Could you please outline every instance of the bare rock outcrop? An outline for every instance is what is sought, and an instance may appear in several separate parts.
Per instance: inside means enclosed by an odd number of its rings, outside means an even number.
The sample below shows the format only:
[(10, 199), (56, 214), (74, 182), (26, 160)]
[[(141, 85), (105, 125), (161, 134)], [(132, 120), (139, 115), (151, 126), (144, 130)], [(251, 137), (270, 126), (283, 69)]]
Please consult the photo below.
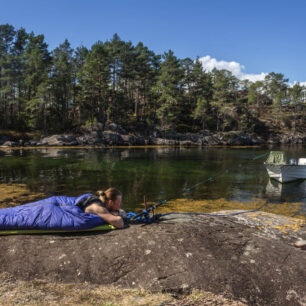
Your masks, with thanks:
[(122, 230), (81, 234), (0, 236), (0, 272), (8, 272), (23, 280), (41, 279), (59, 282), (87, 282), (105, 285), (112, 285), (128, 288), (142, 287), (151, 290), (177, 292), (184, 292), (196, 288), (220, 294), (255, 305), (301, 305), (305, 302), (306, 252), (294, 246), (296, 239), (306, 239), (305, 224), (300, 220), (264, 213), (246, 213), (233, 216), (222, 217), (216, 216), (170, 215), (162, 217), (159, 222), (148, 225), (134, 225)]

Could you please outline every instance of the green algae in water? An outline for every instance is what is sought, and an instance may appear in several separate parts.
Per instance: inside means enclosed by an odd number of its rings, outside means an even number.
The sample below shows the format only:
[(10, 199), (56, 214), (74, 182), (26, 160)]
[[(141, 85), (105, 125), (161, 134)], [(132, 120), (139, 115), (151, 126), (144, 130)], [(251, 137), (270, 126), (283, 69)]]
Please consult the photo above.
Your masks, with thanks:
[[(149, 202), (155, 202), (170, 198), (177, 194), (176, 198), (180, 199), (184, 196), (188, 200), (216, 200), (235, 201), (243, 203), (250, 202), (254, 198), (276, 203), (303, 203), (298, 210), (303, 213), (306, 203), (306, 181), (280, 185), (269, 180), (263, 163), (264, 159), (252, 161), (255, 156), (266, 153), (269, 149), (255, 148), (136, 148), (92, 149), (88, 148), (70, 149), (53, 148), (45, 149), (0, 151), (0, 184), (23, 184), (30, 193), (40, 193), (47, 196), (56, 195), (78, 196), (83, 193), (92, 192), (114, 186), (122, 190), (124, 209), (131, 210), (142, 207), (143, 198), (144, 194)], [(216, 179), (206, 183), (183, 195), (177, 193), (226, 169), (230, 171), (221, 175)], [(283, 148), (289, 158), (294, 157), (298, 158), (306, 155), (305, 146)], [(221, 209), (215, 201), (215, 210)], [(281, 206), (277, 206), (276, 212), (281, 210)], [(240, 205), (236, 204), (231, 210)]]

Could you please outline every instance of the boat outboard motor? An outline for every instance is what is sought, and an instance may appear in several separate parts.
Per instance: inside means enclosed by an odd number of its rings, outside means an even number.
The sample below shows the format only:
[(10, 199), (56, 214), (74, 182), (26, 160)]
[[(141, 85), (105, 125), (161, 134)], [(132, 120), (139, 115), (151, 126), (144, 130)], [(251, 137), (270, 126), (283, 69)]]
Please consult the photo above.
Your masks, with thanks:
[(298, 165), (306, 165), (306, 158), (299, 158), (298, 163)]
[(289, 164), (292, 165), (297, 165), (297, 160), (293, 158), (292, 158), (289, 160)]

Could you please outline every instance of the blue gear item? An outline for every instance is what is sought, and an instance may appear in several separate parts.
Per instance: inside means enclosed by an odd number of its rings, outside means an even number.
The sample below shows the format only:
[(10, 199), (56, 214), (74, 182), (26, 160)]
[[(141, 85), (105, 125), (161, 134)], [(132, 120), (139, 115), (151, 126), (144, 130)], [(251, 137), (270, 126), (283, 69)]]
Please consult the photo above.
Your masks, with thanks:
[[(142, 215), (138, 217), (134, 220), (132, 221), (136, 221), (142, 223), (152, 223), (152, 221), (149, 214), (147, 210), (143, 210), (142, 213), (143, 213)], [(126, 218), (127, 219), (129, 220), (137, 215), (136, 213), (132, 212), (128, 212)]]

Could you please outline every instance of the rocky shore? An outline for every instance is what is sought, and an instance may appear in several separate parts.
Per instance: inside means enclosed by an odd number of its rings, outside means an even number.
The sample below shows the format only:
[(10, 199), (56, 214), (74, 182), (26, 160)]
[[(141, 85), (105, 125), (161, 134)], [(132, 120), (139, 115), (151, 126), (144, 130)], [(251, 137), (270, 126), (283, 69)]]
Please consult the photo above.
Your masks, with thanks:
[(58, 283), (87, 283), (118, 288), (143, 289), (152, 292), (166, 292), (176, 294), (188, 294), (194, 290), (202, 290), (250, 305), (305, 305), (306, 299), (305, 271), (306, 253), (304, 249), (295, 246), (297, 241), (302, 241), (306, 239), (305, 221), (262, 212), (248, 212), (240, 211), (241, 214), (223, 217), (202, 215), (170, 215), (162, 217), (159, 222), (148, 225), (132, 225), (126, 229), (84, 234), (34, 235), (4, 236), (0, 237), (0, 273), (8, 273), (20, 281), (32, 281), (36, 279)]
[(65, 134), (36, 137), (37, 138), (24, 137), (20, 138), (0, 135), (0, 147), (14, 147), (53, 146), (141, 146), (156, 145), (179, 146), (213, 146), (217, 145), (234, 146), (250, 146), (266, 144), (306, 144), (306, 135), (299, 133), (278, 134), (260, 135), (252, 135), (241, 132), (213, 132), (206, 130), (201, 131), (201, 133), (180, 133), (173, 131), (150, 130), (138, 128), (125, 129), (115, 124), (110, 124), (103, 129), (99, 125)]

